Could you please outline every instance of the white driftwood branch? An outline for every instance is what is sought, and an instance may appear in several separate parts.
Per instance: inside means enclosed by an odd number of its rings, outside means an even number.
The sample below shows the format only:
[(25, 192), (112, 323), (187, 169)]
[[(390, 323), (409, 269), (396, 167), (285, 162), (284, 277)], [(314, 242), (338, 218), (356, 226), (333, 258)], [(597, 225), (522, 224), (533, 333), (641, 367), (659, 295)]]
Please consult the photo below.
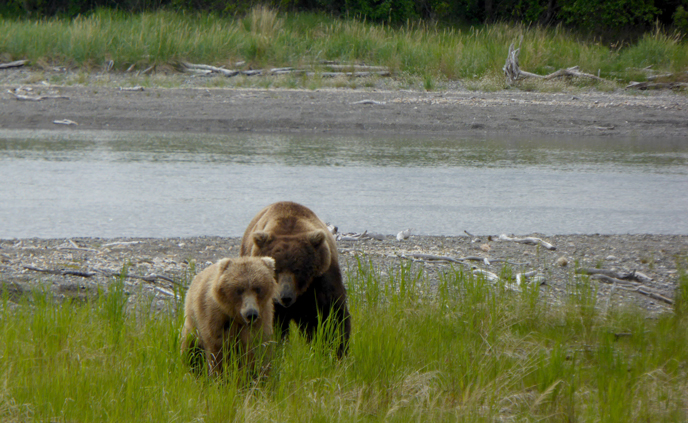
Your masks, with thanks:
[(54, 124), (67, 125), (78, 125), (78, 123), (74, 121), (67, 119), (63, 119), (61, 120), (57, 120), (53, 121)]
[(520, 46), (516, 50), (514, 47), (514, 43), (512, 43), (509, 48), (506, 62), (503, 68), (508, 83), (511, 84), (518, 80), (521, 76), (521, 74), (518, 57), (520, 52)]
[(144, 87), (142, 86), (136, 85), (138, 86), (130, 87), (119, 87), (119, 90), (122, 91), (144, 91)]
[(594, 268), (581, 268), (576, 270), (576, 273), (580, 274), (597, 275), (599, 274), (607, 276), (611, 278), (623, 280), (627, 281), (630, 280), (634, 280), (641, 283), (650, 283), (653, 279), (642, 273), (635, 270), (625, 273), (619, 273), (611, 270)]
[(412, 253), (408, 254), (402, 254), (398, 257), (405, 259), (424, 261), (438, 262), (442, 262), (461, 263), (461, 260), (457, 259), (447, 256), (441, 256), (429, 254), (417, 253)]
[(605, 80), (595, 75), (585, 73), (580, 71), (578, 66), (575, 66), (558, 70), (548, 75), (540, 75), (521, 70), (519, 65), (520, 43), (518, 48), (514, 48), (513, 42), (510, 46), (505, 65), (504, 65), (503, 69), (508, 83), (511, 84), (521, 79), (532, 78), (548, 80), (556, 78), (569, 76), (572, 77), (582, 77), (594, 79), (599, 81), (603, 81)]
[(186, 71), (205, 73), (213, 73), (213, 72), (222, 74), (225, 76), (230, 77), (238, 75), (240, 71), (236, 70), (230, 70), (214, 66), (201, 64), (184, 63), (182, 64)]
[[(374, 239), (380, 241), (384, 240), (385, 236), (381, 234), (375, 233), (369, 233), (367, 230), (362, 233), (344, 233), (336, 235), (336, 240), (341, 241), (360, 241), (370, 239)], [(336, 234), (336, 227), (334, 227), (335, 231)]]
[(335, 70), (341, 70), (343, 71), (325, 72), (318, 72), (310, 70), (296, 69), (290, 67), (274, 68), (267, 70), (231, 70), (219, 67), (209, 65), (188, 63), (184, 62), (182, 66), (185, 71), (203, 75), (209, 75), (214, 73), (218, 73), (228, 77), (233, 77), (239, 75), (249, 76), (266, 75), (277, 75), (292, 74), (312, 76), (320, 75), (322, 77), (336, 77), (340, 76), (353, 77), (386, 76), (392, 75), (390, 71), (387, 67), (373, 66), (351, 65), (326, 65), (326, 67)]
[(60, 95), (53, 95), (33, 96), (29, 96), (18, 94), (10, 90), (6, 90), (15, 97), (16, 100), (21, 101), (40, 101), (50, 99), (65, 99), (69, 100), (69, 97)]
[(0, 63), (0, 69), (3, 69), (15, 67), (21, 67), (25, 65), (28, 61), (29, 60), (17, 60), (19, 61), (15, 61), (6, 63)]
[(531, 245), (540, 245), (549, 250), (556, 250), (556, 247), (549, 243), (539, 238), (531, 237), (522, 238), (510, 237), (502, 233), (499, 237), (499, 241), (507, 241), (521, 243)]

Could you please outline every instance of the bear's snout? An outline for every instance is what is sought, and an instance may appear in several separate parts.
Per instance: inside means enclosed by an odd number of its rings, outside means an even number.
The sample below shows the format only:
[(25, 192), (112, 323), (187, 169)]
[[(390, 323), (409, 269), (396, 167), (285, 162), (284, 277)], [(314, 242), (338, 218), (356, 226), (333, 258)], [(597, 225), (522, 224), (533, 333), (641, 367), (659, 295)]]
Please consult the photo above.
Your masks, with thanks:
[(285, 295), (282, 295), (280, 298), (280, 302), (284, 307), (288, 307), (292, 305), (294, 301), (294, 299), (293, 295), (287, 295), (289, 294)]
[(260, 315), (257, 309), (253, 308), (248, 308), (242, 315), (243, 318), (247, 324), (252, 324), (259, 320), (260, 316)]
[(295, 278), (293, 274), (287, 273), (283, 273), (278, 276), (278, 289), (277, 298), (281, 305), (286, 308), (291, 306), (295, 301), (297, 296), (294, 287), (295, 282)]
[(257, 300), (255, 296), (249, 295), (243, 299), (243, 302), (240, 313), (245, 323), (251, 325), (257, 322), (261, 318)]

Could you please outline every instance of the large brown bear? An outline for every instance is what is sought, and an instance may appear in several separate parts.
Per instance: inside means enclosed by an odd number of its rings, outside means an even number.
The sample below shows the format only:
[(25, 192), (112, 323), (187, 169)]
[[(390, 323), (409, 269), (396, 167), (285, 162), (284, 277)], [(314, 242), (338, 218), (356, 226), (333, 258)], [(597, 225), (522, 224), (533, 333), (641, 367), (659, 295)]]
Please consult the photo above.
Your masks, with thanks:
[(340, 357), (346, 353), (351, 330), (350, 315), (347, 307), (346, 292), (338, 262), (337, 249), (334, 238), (325, 225), (310, 209), (292, 202), (279, 202), (268, 206), (258, 213), (249, 224), (242, 239), (240, 256), (267, 256), (275, 259), (278, 288), (275, 300), (275, 321), (284, 336), (288, 333), (290, 322), (294, 321), (305, 333), (309, 340), (313, 338), (319, 322), (331, 318), (341, 337), (335, 340), (337, 347), (337, 352)]
[(182, 333), (182, 353), (193, 355), (195, 348), (203, 351), (208, 367), (209, 374), (222, 373), (224, 353), (239, 354), (236, 358), (241, 367), (246, 367), (251, 371), (258, 370), (261, 364), (256, 355), (270, 350), (259, 348), (272, 340), (274, 311), (273, 298), (276, 290), (275, 271), (275, 261), (269, 257), (253, 258), (246, 257), (234, 259), (225, 258), (205, 269), (194, 278), (188, 290), (185, 302), (185, 321)]

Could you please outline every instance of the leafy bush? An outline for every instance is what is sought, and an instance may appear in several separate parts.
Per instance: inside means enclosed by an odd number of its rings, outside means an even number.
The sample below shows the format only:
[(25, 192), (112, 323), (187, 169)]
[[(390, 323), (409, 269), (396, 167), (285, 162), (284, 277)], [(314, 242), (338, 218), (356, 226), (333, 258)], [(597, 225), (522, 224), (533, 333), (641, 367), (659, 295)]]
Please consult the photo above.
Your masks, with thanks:
[(684, 35), (688, 33), (688, 11), (685, 10), (683, 6), (679, 6), (673, 16), (673, 23), (675, 27), (684, 33)]
[(654, 5), (654, 0), (613, 0), (601, 2), (596, 0), (561, 0), (559, 18), (565, 23), (572, 26), (587, 29), (612, 29), (616, 28), (645, 27), (651, 24), (660, 12)]

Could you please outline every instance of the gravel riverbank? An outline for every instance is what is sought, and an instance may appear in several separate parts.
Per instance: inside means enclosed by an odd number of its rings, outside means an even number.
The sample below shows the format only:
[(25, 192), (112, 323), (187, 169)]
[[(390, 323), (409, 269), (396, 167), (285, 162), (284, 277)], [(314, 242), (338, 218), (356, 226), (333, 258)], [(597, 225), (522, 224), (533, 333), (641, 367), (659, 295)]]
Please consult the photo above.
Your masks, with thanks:
[[(557, 250), (549, 250), (541, 246), (499, 240), (498, 236), (448, 237), (412, 236), (407, 240), (398, 242), (392, 235), (383, 240), (337, 241), (343, 272), (354, 271), (358, 258), (369, 261), (381, 271), (388, 273), (410, 259), (416, 259), (414, 265), (422, 268), (431, 286), (436, 284), (442, 271), (449, 270), (450, 266), (483, 269), (499, 275), (506, 260), (515, 272), (538, 271), (529, 283), (544, 283), (540, 289), (555, 302), (564, 300), (569, 284), (576, 279), (575, 268), (602, 268), (622, 274), (635, 271), (652, 279), (615, 287), (597, 279), (593, 283), (599, 286), (599, 304), (634, 304), (654, 313), (669, 310), (671, 305), (661, 297), (672, 300), (679, 276), (679, 267), (688, 264), (688, 236), (652, 235), (580, 235), (548, 236), (529, 234), (552, 244)], [(141, 293), (153, 295), (160, 306), (172, 299), (174, 290), (189, 283), (194, 274), (220, 258), (237, 256), (241, 238), (196, 237), (156, 239), (122, 238), (26, 239), (0, 240), (0, 281), (10, 293), (10, 299), (15, 302), (25, 293), (38, 286), (46, 286), (59, 298), (73, 297), (82, 298), (104, 288), (113, 281), (112, 274), (119, 273), (125, 265), (130, 276), (125, 282), (132, 301)], [(485, 259), (488, 261), (467, 260), (462, 263), (427, 260), (428, 256), (459, 258), (469, 257)], [(645, 293), (628, 291), (629, 287), (645, 289)], [(653, 298), (647, 293), (660, 295)]]

